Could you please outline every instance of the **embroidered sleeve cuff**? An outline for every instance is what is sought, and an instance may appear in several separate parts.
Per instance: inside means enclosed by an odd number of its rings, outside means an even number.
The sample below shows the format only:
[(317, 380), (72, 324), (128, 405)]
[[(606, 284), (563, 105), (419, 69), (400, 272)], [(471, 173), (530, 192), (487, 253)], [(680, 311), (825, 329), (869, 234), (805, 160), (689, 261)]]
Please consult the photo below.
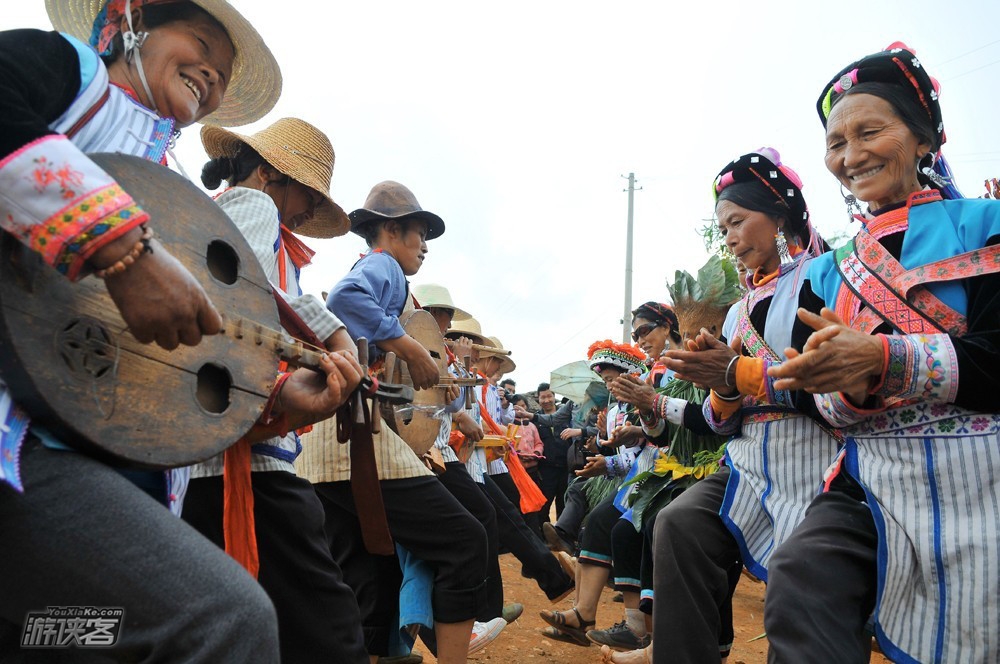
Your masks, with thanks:
[(838, 392), (829, 394), (814, 394), (814, 400), (822, 417), (833, 426), (838, 428), (847, 427), (865, 419), (874, 414), (883, 410), (880, 398), (878, 407), (869, 409), (857, 407), (851, 404), (843, 393)]
[(777, 379), (768, 375), (766, 370), (770, 367), (781, 363), (763, 360), (763, 384), (764, 391), (763, 398), (768, 404), (788, 407), (793, 408), (794, 404), (792, 392), (788, 390), (774, 390), (774, 384)]
[[(716, 411), (714, 402), (720, 400), (714, 399), (711, 394), (704, 402), (702, 408), (705, 419), (711, 429), (719, 435), (728, 436), (733, 435), (739, 430), (741, 421), (740, 411), (738, 407), (741, 402), (734, 402), (737, 406), (736, 412), (723, 415), (721, 411)], [(721, 402), (720, 403), (725, 404), (728, 402)]]
[(642, 420), (642, 427), (643, 431), (648, 437), (652, 437), (654, 438), (662, 434), (666, 424), (665, 420), (657, 418), (654, 423), (648, 423), (644, 420)]
[(683, 421), (685, 409), (687, 405), (687, 400), (671, 397), (664, 397), (661, 413), (661, 417), (672, 424), (679, 426), (683, 426)]
[(0, 226), (43, 257), (47, 263), (72, 280), (81, 278), (86, 260), (102, 246), (148, 220), (148, 216), (110, 176), (91, 161), (63, 135), (49, 135), (28, 144), (0, 161)]
[(957, 356), (951, 338), (947, 334), (887, 336), (888, 360), (885, 373), (873, 393), (891, 403), (906, 400), (919, 399), (925, 401), (953, 403), (957, 394), (959, 381)]

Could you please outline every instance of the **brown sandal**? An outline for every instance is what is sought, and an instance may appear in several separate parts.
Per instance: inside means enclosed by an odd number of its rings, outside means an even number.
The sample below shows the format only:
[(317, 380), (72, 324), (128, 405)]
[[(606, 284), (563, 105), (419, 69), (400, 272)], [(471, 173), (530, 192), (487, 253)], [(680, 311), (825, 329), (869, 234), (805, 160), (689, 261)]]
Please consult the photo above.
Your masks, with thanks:
[[(575, 644), (588, 647), (591, 645), (591, 641), (586, 637), (586, 632), (595, 627), (596, 621), (585, 621), (574, 606), (571, 611), (576, 615), (579, 626), (571, 626), (566, 623), (566, 612), (542, 610), (539, 614), (542, 619), (558, 632), (567, 637)], [(553, 638), (555, 637), (543, 630), (543, 635)]]

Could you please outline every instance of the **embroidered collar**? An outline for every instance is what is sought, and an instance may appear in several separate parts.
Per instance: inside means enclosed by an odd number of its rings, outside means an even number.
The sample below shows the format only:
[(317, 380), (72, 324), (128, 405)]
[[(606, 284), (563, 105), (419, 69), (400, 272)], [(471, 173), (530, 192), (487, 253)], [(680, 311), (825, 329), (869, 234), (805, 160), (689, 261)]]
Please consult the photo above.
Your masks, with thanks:
[(884, 208), (871, 218), (862, 219), (866, 230), (869, 234), (878, 239), (907, 230), (908, 226), (908, 220), (910, 208), (923, 204), (941, 201), (942, 197), (939, 191), (934, 189), (926, 189), (909, 194), (905, 204), (898, 207)]

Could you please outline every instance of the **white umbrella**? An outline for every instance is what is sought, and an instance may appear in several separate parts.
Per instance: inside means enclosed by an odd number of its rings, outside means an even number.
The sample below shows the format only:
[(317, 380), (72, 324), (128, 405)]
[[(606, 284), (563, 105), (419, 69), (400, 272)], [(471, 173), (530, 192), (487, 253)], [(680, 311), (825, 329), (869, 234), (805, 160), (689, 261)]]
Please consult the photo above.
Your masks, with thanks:
[(568, 398), (582, 406), (596, 405), (602, 407), (607, 404), (609, 394), (604, 382), (593, 372), (586, 361), (580, 360), (562, 366), (552, 371), (550, 377), (550, 386), (552, 391)]

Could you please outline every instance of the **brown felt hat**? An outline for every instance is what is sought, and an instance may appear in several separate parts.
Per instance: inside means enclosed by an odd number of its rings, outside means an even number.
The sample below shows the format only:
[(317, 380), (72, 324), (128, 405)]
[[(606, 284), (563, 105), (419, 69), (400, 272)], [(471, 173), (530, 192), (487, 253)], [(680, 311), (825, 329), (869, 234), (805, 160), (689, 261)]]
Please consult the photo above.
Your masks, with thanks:
[(435, 239), (444, 233), (445, 227), (443, 220), (437, 215), (422, 209), (412, 192), (402, 184), (392, 181), (385, 181), (373, 186), (363, 207), (350, 213), (351, 231), (360, 235), (362, 229), (370, 223), (397, 220), (411, 219), (424, 221), (427, 225), (427, 240)]
[(281, 173), (314, 190), (323, 196), (323, 200), (316, 208), (312, 217), (296, 229), (295, 233), (314, 238), (330, 238), (343, 235), (349, 230), (350, 221), (342, 208), (330, 198), (329, 192), (335, 160), (335, 153), (327, 136), (315, 126), (296, 118), (282, 118), (266, 128), (252, 135), (247, 136), (216, 126), (205, 125), (201, 131), (201, 139), (208, 156), (213, 159), (221, 157), (237, 157), (242, 143), (248, 145), (259, 153), (267, 162)]

